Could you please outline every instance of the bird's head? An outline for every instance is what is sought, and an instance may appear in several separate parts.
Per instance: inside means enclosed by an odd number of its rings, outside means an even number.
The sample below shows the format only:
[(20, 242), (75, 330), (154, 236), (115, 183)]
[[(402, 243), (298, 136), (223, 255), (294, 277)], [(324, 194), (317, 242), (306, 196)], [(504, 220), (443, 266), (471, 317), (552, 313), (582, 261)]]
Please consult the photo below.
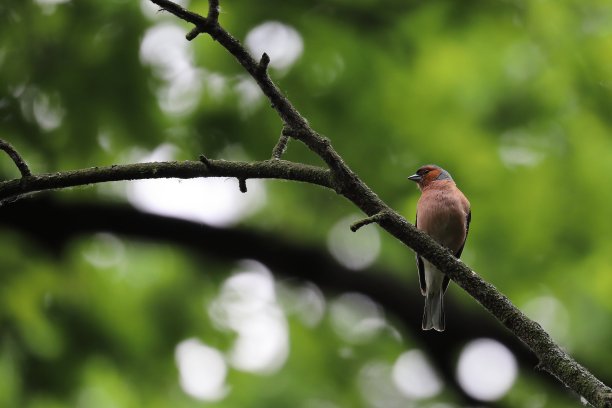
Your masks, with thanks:
[(408, 177), (408, 179), (416, 182), (421, 190), (422, 190), (429, 185), (434, 182), (440, 180), (452, 180), (452, 178), (448, 172), (440, 167), (436, 165), (426, 165), (419, 168), (416, 173)]

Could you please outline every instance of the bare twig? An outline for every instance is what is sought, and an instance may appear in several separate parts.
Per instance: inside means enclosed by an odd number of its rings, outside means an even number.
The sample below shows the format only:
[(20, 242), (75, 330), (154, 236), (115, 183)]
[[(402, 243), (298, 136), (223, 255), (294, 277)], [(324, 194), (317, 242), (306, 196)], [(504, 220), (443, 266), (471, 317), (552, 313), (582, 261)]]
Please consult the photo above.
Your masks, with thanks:
[(207, 17), (204, 17), (198, 14), (185, 9), (179, 5), (170, 1), (164, 0), (150, 0), (154, 3), (161, 7), (161, 9), (169, 12), (184, 20), (194, 24), (194, 28), (186, 34), (186, 40), (191, 41), (194, 39), (201, 33), (207, 33), (212, 34), (219, 27), (218, 23), (219, 11), (219, 0), (213, 0), (209, 1), (209, 8)]
[(263, 53), (260, 59), (258, 68), (260, 75), (264, 73), (264, 76), (267, 69), (270, 62), (270, 58), (267, 53)]
[(210, 169), (211, 165), (210, 161), (209, 160), (205, 155), (201, 154), (199, 156), (199, 160), (208, 168)]
[[(212, 31), (214, 27), (218, 26), (218, 1), (213, 1), (209, 2), (209, 17), (207, 18), (187, 10), (173, 2), (165, 0), (152, 0), (152, 2), (158, 5), (161, 9), (169, 12), (182, 19), (196, 25), (186, 36), (186, 39), (190, 41), (196, 38), (200, 33)], [(216, 5), (213, 12), (213, 5), (216, 4)]]
[(219, 0), (210, 0), (209, 3), (209, 8), (207, 18), (211, 21), (217, 22), (218, 21), (219, 13)]
[(350, 226), (351, 231), (355, 232), (361, 228), (362, 227), (366, 225), (374, 223), (378, 223), (383, 220), (391, 216), (390, 212), (384, 211), (383, 211), (372, 216), (358, 221), (354, 223)]
[(209, 20), (202, 16), (198, 14), (185, 9), (179, 5), (171, 1), (165, 0), (152, 0), (152, 2), (158, 5), (163, 10), (165, 10), (184, 20), (189, 22), (197, 26), (205, 27), (209, 26)]
[(191, 41), (197, 37), (202, 31), (200, 27), (198, 26), (196, 26), (185, 35), (187, 36), (185, 36), (188, 41)]
[(280, 159), (286, 150), (288, 143), (290, 135), (290, 130), (286, 128), (283, 128), (279, 139), (272, 152), (272, 159)]
[(5, 151), (13, 161), (17, 167), (23, 177), (31, 176), (31, 172), (28, 166), (21, 156), (17, 151), (11, 144), (4, 140), (0, 138), (0, 149)]

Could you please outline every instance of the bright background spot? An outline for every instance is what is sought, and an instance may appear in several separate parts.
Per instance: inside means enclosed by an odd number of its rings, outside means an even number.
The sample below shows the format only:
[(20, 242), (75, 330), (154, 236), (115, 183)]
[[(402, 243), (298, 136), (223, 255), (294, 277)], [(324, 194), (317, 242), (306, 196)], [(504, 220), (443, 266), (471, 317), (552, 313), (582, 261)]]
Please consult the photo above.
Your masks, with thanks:
[(37, 3), (41, 5), (53, 5), (65, 3), (69, 2), (71, 0), (36, 0), (36, 4)]
[(315, 327), (320, 323), (324, 316), (326, 309), (326, 301), (324, 296), (320, 289), (315, 285), (310, 283), (304, 284), (296, 287), (280, 283), (278, 287), (279, 291), (279, 296), (283, 309), (288, 314), (296, 315), (306, 327)]
[(362, 343), (372, 340), (379, 332), (387, 327), (386, 321), (380, 307), (369, 298), (363, 295), (355, 293), (348, 293), (341, 296), (332, 302), (330, 306), (331, 321), (334, 329), (339, 336), (346, 341), (356, 343)]
[(467, 344), (462, 351), (458, 362), (457, 373), (458, 381), (464, 390), (473, 397), (485, 401), (492, 401), (500, 399), (512, 387), (517, 375), (517, 365), (515, 357), (503, 344), (491, 339), (477, 339)]
[(500, 141), (499, 153), (503, 163), (509, 167), (516, 167), (520, 166), (531, 167), (537, 165), (544, 157), (543, 151), (539, 150), (535, 143), (535, 137), (526, 131), (521, 129), (514, 129), (501, 134)]
[(414, 408), (401, 393), (397, 390), (392, 381), (391, 374), (392, 368), (387, 362), (379, 361), (370, 361), (362, 367), (358, 375), (358, 385), (363, 397), (368, 402), (364, 406), (376, 408)]
[(180, 376), (180, 384), (183, 390), (188, 394), (201, 400), (210, 401), (216, 401), (222, 399), (228, 393), (228, 389), (225, 383), (227, 372), (227, 366), (221, 352), (202, 343), (196, 339), (188, 339), (178, 344), (175, 351), (175, 356)]
[(440, 380), (429, 364), (426, 357), (422, 351), (418, 350), (412, 350), (402, 354), (396, 361), (393, 367), (392, 376), (393, 381), (402, 394), (411, 399), (421, 399), (433, 397), (439, 393), (442, 389), (442, 384)]
[(286, 70), (299, 58), (303, 51), (303, 41), (301, 35), (292, 27), (276, 21), (267, 21), (255, 27), (247, 34), (245, 42), (247, 47), (257, 61), (265, 51), (270, 58), (270, 62), (269, 66), (281, 70)]
[(32, 86), (21, 86), (13, 91), (13, 95), (19, 99), (22, 113), (25, 118), (30, 122), (35, 122), (43, 131), (53, 131), (61, 125), (65, 115), (65, 110), (62, 105), (59, 95), (55, 94), (48, 94), (43, 92), (37, 88)]
[(238, 102), (240, 111), (243, 117), (246, 117), (253, 113), (263, 100), (264, 96), (258, 84), (250, 77), (245, 76), (240, 78), (234, 87), (235, 91), (239, 97), (239, 101)]
[(106, 268), (115, 266), (125, 259), (125, 247), (122, 241), (114, 235), (107, 233), (98, 233), (93, 236), (88, 246), (84, 249), (83, 254), (84, 257), (89, 263), (98, 268)]
[(570, 318), (567, 310), (563, 304), (557, 299), (551, 296), (541, 296), (533, 299), (526, 303), (522, 309), (527, 316), (536, 321), (557, 341), (564, 344), (567, 348), (569, 339)]
[(185, 29), (173, 23), (159, 23), (146, 31), (140, 46), (140, 58), (143, 64), (151, 66), (157, 76), (165, 82), (158, 90), (157, 95), (160, 106), (165, 112), (175, 115), (183, 115), (192, 112), (198, 104), (202, 91), (206, 74), (204, 70), (195, 67), (194, 62), (193, 50), (189, 42), (185, 40)]
[(43, 130), (50, 131), (56, 129), (61, 125), (65, 112), (57, 96), (53, 97), (43, 93), (38, 93), (33, 101), (33, 113), (36, 121)]
[(229, 360), (232, 366), (243, 371), (266, 374), (275, 372), (282, 367), (286, 360), (289, 352), (289, 334), (285, 315), (277, 302), (275, 283), (271, 274), (263, 265), (253, 261), (245, 261), (234, 275), (227, 279), (223, 284), (220, 294), (212, 303), (208, 309), (212, 319), (219, 328), (237, 333), (237, 337), (229, 355)]
[(42, 10), (45, 14), (49, 15), (55, 12), (57, 6), (66, 3), (70, 2), (72, 0), (35, 0), (36, 3), (40, 6)]
[[(213, 178), (206, 179), (157, 179), (134, 181), (127, 186), (127, 193), (128, 199), (135, 207), (148, 212), (221, 226), (231, 225), (259, 210), (265, 203), (265, 190), (260, 180), (247, 180), (248, 191), (246, 194), (239, 192), (237, 179)], [(175, 149), (172, 145), (164, 144), (142, 159), (140, 162), (173, 160)]]
[(564, 150), (566, 136), (565, 131), (558, 123), (551, 122), (541, 124), (539, 127), (528, 128), (517, 128), (508, 130), (500, 135), (499, 155), (502, 161), (508, 168), (527, 167), (532, 167), (537, 165), (543, 160), (549, 156), (562, 154)]
[(380, 241), (379, 234), (375, 226), (366, 226), (355, 232), (350, 231), (350, 225), (361, 218), (357, 215), (352, 215), (342, 219), (335, 224), (329, 232), (327, 244), (330, 252), (336, 260), (348, 268), (356, 270), (365, 268), (374, 262), (379, 254), (380, 248)]

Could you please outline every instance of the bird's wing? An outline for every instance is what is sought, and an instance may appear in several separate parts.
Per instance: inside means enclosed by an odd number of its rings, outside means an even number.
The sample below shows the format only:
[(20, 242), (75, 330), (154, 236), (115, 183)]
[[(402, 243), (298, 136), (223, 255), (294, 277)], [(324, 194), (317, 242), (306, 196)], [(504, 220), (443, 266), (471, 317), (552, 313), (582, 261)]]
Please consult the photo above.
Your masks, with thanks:
[(445, 274), (443, 279), (442, 288), (442, 293), (445, 293), (448, 287), (450, 282), (450, 278)]
[(418, 254), (416, 256), (417, 266), (419, 274), (419, 280), (421, 291), (421, 292), (424, 296), (426, 293), (426, 289), (425, 270), (423, 260)]
[[(471, 210), (467, 213), (466, 220), (466, 234), (465, 239), (461, 246), (455, 254), (455, 258), (460, 258), (461, 255), (468, 235), (470, 223), (471, 221)], [(450, 282), (450, 281), (449, 277), (445, 275), (444, 278), (442, 286), (443, 290), (443, 294), (445, 292)]]
[[(426, 294), (426, 288), (425, 271), (423, 259), (417, 254), (416, 255), (417, 268), (418, 270), (419, 276), (419, 280), (421, 292), (423, 296)], [(418, 212), (417, 212), (415, 220), (415, 227), (417, 227), (418, 223)]]
[(455, 254), (456, 259), (457, 258), (460, 258), (461, 255), (468, 235), (471, 219), (471, 210), (470, 210), (467, 215), (466, 218), (466, 232), (464, 241), (461, 246)]

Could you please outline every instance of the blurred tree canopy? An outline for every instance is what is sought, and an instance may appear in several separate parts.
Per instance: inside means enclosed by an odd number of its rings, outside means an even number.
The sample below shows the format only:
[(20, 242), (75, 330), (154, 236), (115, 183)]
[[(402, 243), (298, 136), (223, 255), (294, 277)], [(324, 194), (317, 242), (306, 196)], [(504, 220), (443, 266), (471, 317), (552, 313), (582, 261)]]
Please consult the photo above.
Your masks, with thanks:
[[(494, 407), (574, 407), (578, 399), (534, 368), (528, 356), (471, 298), (451, 284), (445, 334), (419, 331), (421, 302), (413, 253), (372, 225), (352, 234), (347, 228), (358, 215), (356, 207), (323, 189), (304, 184), (274, 181), (248, 182), (249, 192), (241, 195), (235, 180), (199, 180), (192, 182), (122, 182), (32, 196), (0, 207), (0, 407), (193, 407), (420, 407), (463, 406), (481, 400)], [(418, 190), (405, 178), (421, 165), (434, 162), (449, 170), (472, 204), (473, 220), (463, 260), (550, 332), (554, 339), (607, 384), (611, 384), (612, 289), (612, 3), (602, 0), (407, 1), (403, 0), (251, 1), (221, 1), (220, 22), (258, 57), (264, 51), (271, 55), (271, 76), (316, 130), (329, 137), (340, 155), (382, 199), (413, 221)], [(16, 147), (35, 173), (153, 160), (196, 159), (201, 152), (212, 158), (263, 160), (269, 158), (282, 124), (252, 81), (230, 55), (204, 35), (190, 43), (183, 38), (190, 27), (145, 1), (7, 0), (0, 5), (0, 135)], [(401, 283), (418, 310), (389, 310), (357, 283), (379, 275)], [(304, 146), (291, 142), (284, 159), (321, 164)], [(199, 249), (181, 236), (189, 227), (214, 238)], [(0, 173), (5, 181), (20, 175), (6, 156), (0, 160)], [(342, 281), (329, 284), (319, 273), (347, 269)], [(288, 254), (306, 254), (298, 265), (273, 261)], [(207, 1), (181, 2), (195, 12), (206, 14)], [(158, 233), (171, 216), (190, 220)], [(256, 257), (265, 250), (270, 264)], [(481, 345), (471, 361), (469, 349)], [(260, 252), (248, 250), (259, 242)]]

